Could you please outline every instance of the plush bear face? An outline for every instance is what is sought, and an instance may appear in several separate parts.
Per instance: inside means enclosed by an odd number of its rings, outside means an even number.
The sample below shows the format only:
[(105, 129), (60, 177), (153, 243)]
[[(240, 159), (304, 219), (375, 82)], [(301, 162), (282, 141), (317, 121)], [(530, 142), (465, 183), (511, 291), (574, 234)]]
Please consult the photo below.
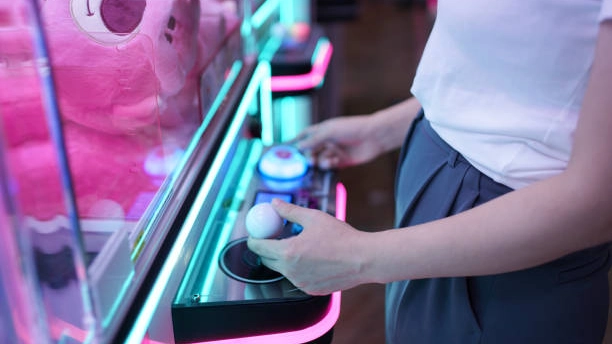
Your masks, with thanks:
[[(96, 130), (112, 133), (134, 132), (165, 120), (163, 116), (175, 116), (179, 114), (160, 111), (160, 104), (168, 101), (175, 96), (182, 96), (190, 72), (194, 66), (197, 58), (197, 41), (199, 4), (198, 0), (157, 0), (151, 5), (145, 0), (46, 0), (41, 7), (52, 60), (60, 107), (64, 118)], [(197, 117), (197, 109), (192, 106), (191, 110)], [(189, 89), (193, 94), (197, 90)]]

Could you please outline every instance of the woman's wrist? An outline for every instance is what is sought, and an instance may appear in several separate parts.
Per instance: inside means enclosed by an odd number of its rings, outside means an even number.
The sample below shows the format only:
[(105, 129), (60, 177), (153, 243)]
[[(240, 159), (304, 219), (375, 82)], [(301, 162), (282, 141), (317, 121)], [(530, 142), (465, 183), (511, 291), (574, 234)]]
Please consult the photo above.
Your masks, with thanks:
[(372, 114), (373, 118), (373, 125), (376, 135), (376, 139), (380, 144), (384, 152), (392, 151), (399, 148), (402, 144), (409, 127), (421, 109), (421, 105), (416, 98), (412, 97), (400, 103), (376, 112)]
[(388, 270), (389, 264), (395, 263), (389, 258), (385, 248), (382, 246), (387, 237), (390, 233), (386, 233), (389, 231), (383, 231), (379, 232), (363, 232), (359, 242), (354, 250), (360, 254), (356, 259), (359, 263), (360, 271), (361, 283), (376, 283), (383, 284), (396, 280), (394, 273)]
[(389, 152), (399, 148), (402, 144), (409, 127), (414, 117), (402, 116), (398, 116), (398, 114), (393, 113), (389, 113), (384, 110), (383, 111), (377, 112), (373, 114), (372, 129), (374, 139), (379, 145), (383, 153)]

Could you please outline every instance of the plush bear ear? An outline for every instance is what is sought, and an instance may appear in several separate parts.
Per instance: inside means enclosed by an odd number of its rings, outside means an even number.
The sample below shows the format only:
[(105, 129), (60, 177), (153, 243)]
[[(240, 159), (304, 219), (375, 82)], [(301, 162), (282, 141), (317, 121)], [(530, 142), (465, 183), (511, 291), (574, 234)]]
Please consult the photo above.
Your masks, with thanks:
[(146, 4), (146, 0), (132, 0), (128, 1), (122, 0), (102, 0), (100, 7), (100, 11), (103, 22), (110, 32), (121, 35), (126, 35), (132, 33), (138, 26), (142, 20)]
[(155, 0), (155, 6), (147, 6), (138, 35), (149, 38), (153, 45), (153, 52), (151, 56), (160, 87), (160, 97), (165, 98), (177, 95), (184, 87), (188, 76), (196, 64), (198, 51), (197, 43), (198, 23), (200, 8), (198, 1), (173, 0)]

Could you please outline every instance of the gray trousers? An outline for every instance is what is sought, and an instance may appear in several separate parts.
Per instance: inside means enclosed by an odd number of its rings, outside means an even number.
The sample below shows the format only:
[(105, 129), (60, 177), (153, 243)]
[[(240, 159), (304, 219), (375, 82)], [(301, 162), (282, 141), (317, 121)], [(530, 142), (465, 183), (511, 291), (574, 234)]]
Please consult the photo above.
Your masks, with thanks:
[[(609, 294), (607, 274), (610, 267), (610, 245), (606, 244), (574, 253), (549, 263), (529, 269), (503, 274), (473, 277), (438, 278), (395, 282), (388, 285), (386, 291), (386, 334), (388, 343), (405, 343), (416, 344), (439, 343), (543, 344), (548, 343), (602, 343), (608, 315)], [(403, 227), (439, 219), (474, 207), (513, 190), (492, 180), (478, 171), (439, 137), (421, 113), (410, 129), (400, 157), (396, 182), (396, 226)]]

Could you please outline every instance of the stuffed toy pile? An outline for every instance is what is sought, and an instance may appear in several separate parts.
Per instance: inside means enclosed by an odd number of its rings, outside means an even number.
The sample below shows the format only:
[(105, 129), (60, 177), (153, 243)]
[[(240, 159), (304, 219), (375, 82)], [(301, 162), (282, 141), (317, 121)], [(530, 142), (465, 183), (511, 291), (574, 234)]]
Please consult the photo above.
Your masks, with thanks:
[[(40, 6), (49, 52), (58, 106), (79, 216), (86, 220), (112, 220), (121, 223), (134, 222), (141, 218), (155, 195), (183, 155), (184, 150), (202, 120), (199, 92), (200, 77), (222, 50), (227, 36), (236, 31), (241, 22), (234, 1), (197, 0), (41, 0)], [(44, 114), (40, 80), (31, 62), (33, 53), (31, 32), (26, 25), (16, 21), (10, 30), (0, 30), (0, 52), (10, 63), (0, 63), (0, 109), (7, 155), (7, 163), (16, 182), (18, 203), (25, 216), (38, 226), (58, 227), (56, 222), (65, 221), (66, 209), (62, 196), (57, 158)], [(9, 17), (0, 10), (0, 24)]]

